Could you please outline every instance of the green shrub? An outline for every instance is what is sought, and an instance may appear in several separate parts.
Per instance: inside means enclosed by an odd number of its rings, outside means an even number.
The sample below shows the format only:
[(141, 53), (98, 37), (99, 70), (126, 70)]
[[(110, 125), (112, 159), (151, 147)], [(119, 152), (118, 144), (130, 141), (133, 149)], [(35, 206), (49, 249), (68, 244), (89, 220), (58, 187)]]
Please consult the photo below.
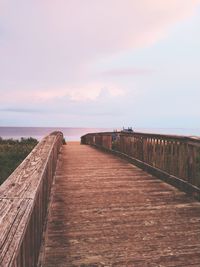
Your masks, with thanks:
[(7, 178), (17, 167), (27, 156), (32, 150), (38, 142), (36, 139), (29, 137), (31, 138), (21, 138), (21, 140), (6, 139), (2, 139), (0, 136), (0, 184), (4, 182)]

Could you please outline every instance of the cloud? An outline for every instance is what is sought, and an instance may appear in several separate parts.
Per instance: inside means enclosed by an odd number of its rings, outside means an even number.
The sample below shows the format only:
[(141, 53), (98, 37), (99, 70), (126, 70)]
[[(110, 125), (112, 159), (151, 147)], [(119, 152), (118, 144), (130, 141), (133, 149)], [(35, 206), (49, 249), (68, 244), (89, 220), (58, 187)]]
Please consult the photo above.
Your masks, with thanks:
[[(31, 103), (34, 104), (41, 103), (45, 103), (59, 100), (63, 98), (67, 99), (67, 101), (76, 102), (85, 102), (96, 101), (104, 95), (105, 98), (115, 97), (119, 97), (126, 94), (125, 90), (120, 89), (113, 85), (109, 85), (106, 87), (100, 84), (91, 84), (86, 86), (79, 88), (72, 87), (68, 88), (46, 89), (35, 90), (31, 91), (27, 90), (15, 90), (11, 95), (9, 91), (2, 92), (0, 100), (0, 105), (4, 105), (7, 103), (14, 104), (23, 102), (25, 103), (29, 103), (31, 98)], [(23, 111), (23, 108), (19, 108), (18, 111)], [(8, 111), (13, 110), (10, 107)]]
[(153, 71), (149, 69), (130, 68), (123, 68), (121, 69), (115, 69), (109, 70), (102, 72), (102, 75), (109, 76), (131, 76), (144, 75), (148, 75), (152, 73)]
[[(164, 36), (171, 25), (192, 15), (199, 1), (195, 0), (170, 0), (166, 1), (154, 0), (142, 0), (138, 1), (130, 0), (99, 0), (95, 1), (89, 0), (84, 1), (78, 0), (58, 0), (55, 5), (55, 1), (48, 1), (48, 6), (44, 6), (45, 10), (46, 18), (50, 27), (56, 35), (55, 40), (59, 42), (61, 40), (67, 41), (67, 47), (75, 49), (79, 56), (84, 57), (83, 55), (90, 56), (114, 53), (124, 49), (145, 46), (155, 42)], [(68, 33), (70, 38), (67, 37)]]
[[(93, 85), (91, 86), (83, 87), (78, 89), (68, 90), (68, 95), (70, 99), (70, 100), (79, 102), (86, 101), (95, 101), (99, 99), (100, 96), (101, 98), (103, 93), (104, 94), (104, 97), (118, 97), (125, 94), (124, 90), (120, 89), (116, 87), (105, 87)], [(106, 93), (105, 95), (104, 93), (105, 91)]]
[[(94, 1), (90, 0), (68, 0), (30, 1), (20, 0), (16, 3), (11, 1), (3, 1), (3, 10), (0, 15), (0, 26), (6, 34), (0, 37), (1, 42), (0, 49), (0, 76), (1, 80), (7, 87), (18, 88), (22, 86), (30, 87), (30, 84), (40, 87), (44, 85), (50, 86), (61, 87), (67, 83), (73, 83), (77, 84), (78, 80), (83, 85), (92, 79), (92, 70), (93, 64), (97, 58), (105, 57), (135, 48), (148, 46), (156, 42), (167, 35), (170, 28), (174, 23), (187, 18), (192, 15), (199, 1), (191, 0), (171, 0), (165, 1), (151, 0), (143, 0), (139, 1), (129, 0), (98, 0)], [(14, 81), (14, 85), (10, 85), (10, 80)]]
[(8, 112), (11, 113), (9, 112), (16, 113), (38, 113), (42, 111), (42, 110), (35, 109), (25, 108), (12, 107), (10, 108), (0, 108), (0, 111), (4, 112)]
[[(121, 101), (126, 99), (123, 107), (126, 111), (126, 101), (131, 106), (136, 97), (139, 86), (134, 86), (133, 76), (151, 75), (152, 69), (139, 69), (136, 64), (134, 68), (110, 66), (105, 72), (101, 65), (98, 71), (102, 75), (98, 75), (95, 67), (101, 59), (110, 58), (123, 52), (129, 52), (135, 49), (148, 47), (167, 37), (174, 25), (191, 17), (195, 12), (200, 2), (199, 0), (169, 0), (165, 1), (155, 0), (67, 0), (20, 0), (16, 1), (10, 0), (1, 0), (0, 5), (0, 106), (10, 112), (13, 105), (19, 110), (41, 110), (42, 105), (46, 105), (55, 112), (60, 109), (59, 103), (68, 113), (75, 112), (81, 116), (82, 108), (87, 112), (91, 111), (94, 115), (95, 108), (97, 115), (101, 113), (103, 108), (107, 110), (108, 114), (112, 113), (112, 108), (118, 110)], [(115, 83), (108, 82), (109, 78), (119, 77)], [(132, 94), (126, 93), (132, 89)], [(87, 109), (86, 104), (92, 107)]]

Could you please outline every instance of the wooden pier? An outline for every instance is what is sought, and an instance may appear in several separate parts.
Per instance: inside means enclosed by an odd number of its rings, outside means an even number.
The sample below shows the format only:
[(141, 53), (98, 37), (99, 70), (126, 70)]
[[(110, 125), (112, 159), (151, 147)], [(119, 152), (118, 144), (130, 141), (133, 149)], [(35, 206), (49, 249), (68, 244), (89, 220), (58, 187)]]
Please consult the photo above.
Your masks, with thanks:
[(52, 192), (46, 233), (42, 266), (46, 267), (63, 266), (142, 266), (200, 266), (200, 203), (189, 197), (184, 193), (121, 159), (117, 157), (77, 143), (71, 143), (63, 147), (59, 160)]
[[(127, 135), (128, 144), (124, 142), (124, 135), (117, 144), (117, 139), (113, 139), (112, 134), (89, 135), (82, 137), (82, 144), (75, 142), (68, 143), (60, 149), (62, 137), (61, 133), (54, 133), (38, 146), (20, 168), (0, 188), (0, 215), (1, 221), (0, 228), (5, 230), (0, 232), (0, 266), (37, 267), (97, 267), (101, 266), (140, 267), (174, 266), (200, 267), (200, 202), (194, 199), (199, 198), (198, 175), (198, 144), (189, 140), (184, 140), (184, 146), (180, 141), (168, 139), (168, 148), (166, 142), (156, 141), (150, 138), (146, 142), (140, 138), (139, 143), (134, 144), (134, 138)], [(188, 166), (173, 169), (178, 174), (180, 170), (183, 178), (176, 177), (173, 172), (166, 174), (165, 164), (172, 165), (168, 157), (179, 157), (184, 148), (188, 151)], [(141, 142), (143, 142), (143, 164), (140, 157)], [(168, 149), (179, 144), (182, 149)], [(186, 173), (193, 172), (193, 177), (186, 178)], [(46, 219), (45, 214), (46, 206), (49, 201)], [(158, 169), (155, 164), (160, 164), (163, 168)], [(173, 186), (164, 181), (170, 179)], [(22, 184), (26, 181), (24, 186), (15, 186), (19, 183)], [(150, 151), (146, 158), (146, 148)], [(59, 152), (56, 170), (55, 163)], [(167, 152), (167, 161), (163, 155)], [(32, 183), (31, 175), (35, 177)], [(38, 174), (41, 179), (36, 179)], [(29, 171), (23, 172), (24, 168)], [(135, 140), (138, 142), (137, 134)], [(153, 164), (149, 164), (152, 159)]]

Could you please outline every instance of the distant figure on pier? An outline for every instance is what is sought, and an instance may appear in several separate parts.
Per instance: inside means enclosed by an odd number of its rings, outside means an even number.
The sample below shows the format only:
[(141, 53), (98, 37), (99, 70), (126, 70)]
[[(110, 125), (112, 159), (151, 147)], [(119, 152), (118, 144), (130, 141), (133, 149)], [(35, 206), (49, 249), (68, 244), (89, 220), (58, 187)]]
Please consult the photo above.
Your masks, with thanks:
[(123, 127), (122, 131), (120, 132), (133, 133), (134, 132), (132, 128), (133, 127), (128, 127), (127, 129)]

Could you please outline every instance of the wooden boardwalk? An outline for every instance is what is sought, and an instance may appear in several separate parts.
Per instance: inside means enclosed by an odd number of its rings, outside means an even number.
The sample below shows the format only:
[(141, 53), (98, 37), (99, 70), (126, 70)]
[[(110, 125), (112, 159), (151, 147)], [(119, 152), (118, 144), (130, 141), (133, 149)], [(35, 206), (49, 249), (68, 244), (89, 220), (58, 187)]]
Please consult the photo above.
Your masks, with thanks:
[(184, 193), (148, 174), (118, 157), (97, 150), (91, 147), (70, 142), (67, 146), (63, 146), (58, 164), (51, 196), (50, 209), (45, 237), (45, 243), (42, 258), (42, 266), (46, 267), (101, 266), (161, 266), (182, 266), (189, 267), (200, 266), (200, 203), (193, 200)]

